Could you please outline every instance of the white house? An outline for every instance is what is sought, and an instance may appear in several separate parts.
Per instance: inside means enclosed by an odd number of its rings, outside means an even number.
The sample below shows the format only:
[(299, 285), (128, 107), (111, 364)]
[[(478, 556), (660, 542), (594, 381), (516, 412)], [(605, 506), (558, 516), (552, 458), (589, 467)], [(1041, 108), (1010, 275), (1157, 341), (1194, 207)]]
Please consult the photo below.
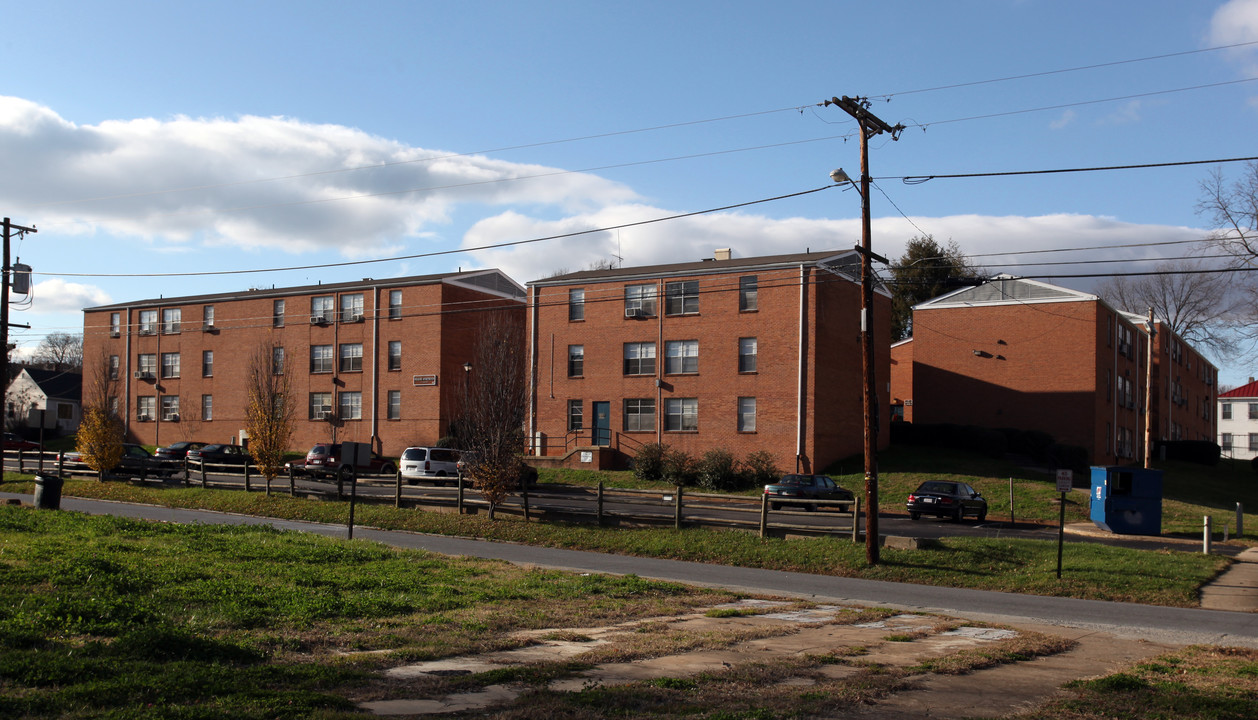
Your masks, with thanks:
[(28, 427), (38, 428), (42, 417), (44, 429), (57, 429), (62, 435), (77, 431), (81, 417), (81, 400), (82, 374), (77, 372), (44, 370), (35, 368), (23, 368), (14, 378), (7, 389), (5, 401), (4, 426), (6, 430)]
[(1220, 435), (1219, 444), (1222, 450), (1222, 456), (1245, 460), (1249, 460), (1258, 457), (1258, 383), (1250, 377), (1248, 384), (1218, 395), (1219, 411), (1218, 427)]

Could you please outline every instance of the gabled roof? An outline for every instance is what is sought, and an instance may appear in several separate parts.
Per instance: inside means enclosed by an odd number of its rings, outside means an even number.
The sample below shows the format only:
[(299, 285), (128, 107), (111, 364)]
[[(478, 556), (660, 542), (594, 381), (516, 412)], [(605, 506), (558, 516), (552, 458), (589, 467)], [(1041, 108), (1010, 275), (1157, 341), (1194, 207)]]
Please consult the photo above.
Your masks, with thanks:
[[(826, 251), (743, 258), (712, 259), (690, 262), (590, 270), (562, 274), (529, 282), (529, 286), (571, 285), (575, 283), (608, 282), (642, 279), (653, 279), (671, 276), (687, 276), (711, 274), (740, 273), (812, 265), (855, 282), (860, 280), (860, 255), (855, 251), (830, 250)], [(876, 280), (875, 287), (880, 293), (888, 294), (881, 280)]]
[(34, 368), (24, 368), (23, 370), (48, 398), (67, 400), (80, 401), (82, 389), (82, 373), (67, 371), (57, 371)]
[(1219, 399), (1230, 398), (1251, 398), (1258, 397), (1258, 381), (1252, 381), (1244, 385), (1229, 391), (1219, 394)]
[(358, 281), (277, 288), (253, 288), (242, 291), (189, 296), (163, 297), (85, 308), (86, 312), (141, 307), (168, 306), (256, 298), (279, 298), (288, 296), (338, 292), (349, 290), (377, 288), (384, 289), (405, 286), (445, 283), (473, 286), (477, 289), (523, 300), (525, 292), (521, 286), (500, 270), (490, 269), (441, 273), (428, 275), (378, 279), (366, 278)]
[(918, 304), (914, 308), (931, 309), (940, 308), (1022, 304), (1052, 302), (1093, 302), (1101, 299), (1097, 296), (1038, 281), (1001, 274), (978, 286), (963, 288)]

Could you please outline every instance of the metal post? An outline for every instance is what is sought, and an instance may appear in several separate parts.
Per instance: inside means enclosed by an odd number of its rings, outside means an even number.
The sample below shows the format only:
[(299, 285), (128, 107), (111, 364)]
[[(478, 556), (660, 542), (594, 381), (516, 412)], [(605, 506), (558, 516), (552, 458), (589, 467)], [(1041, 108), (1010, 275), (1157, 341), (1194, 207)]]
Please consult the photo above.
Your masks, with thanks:
[(1060, 493), (1059, 508), (1059, 538), (1057, 558), (1057, 565), (1056, 575), (1059, 580), (1062, 575), (1062, 560), (1064, 540), (1064, 518), (1065, 512), (1066, 492)]
[(602, 526), (604, 522), (604, 486), (602, 481), (599, 481), (597, 488), (597, 499), (596, 503), (597, 509), (596, 513), (597, 525)]
[(761, 495), (760, 521), (759, 526), (759, 536), (762, 538), (766, 537), (767, 533), (768, 501), (768, 495)]
[(858, 496), (853, 507), (852, 528), (852, 540), (854, 543), (859, 542), (859, 524), (861, 502)]
[(1016, 525), (1014, 502), (1014, 495), (1012, 477), (1009, 477), (1009, 493), (1010, 515), (1010, 522), (1011, 526)]
[(402, 486), (402, 476), (400, 470), (395, 475), (396, 484), (395, 495), (395, 508), (401, 508)]
[(1203, 517), (1202, 554), (1210, 554), (1212, 549), (1211, 545), (1212, 541), (1212, 517), (1207, 515)]
[(351, 486), (349, 515), (348, 522), (347, 539), (353, 540), (354, 519), (356, 502), (357, 474), (356, 467), (350, 466), (350, 472)]
[(1239, 540), (1243, 535), (1243, 504), (1240, 502), (1236, 502), (1236, 536)]
[(676, 486), (675, 501), (675, 529), (679, 531), (682, 527), (682, 520), (683, 488), (680, 486)]

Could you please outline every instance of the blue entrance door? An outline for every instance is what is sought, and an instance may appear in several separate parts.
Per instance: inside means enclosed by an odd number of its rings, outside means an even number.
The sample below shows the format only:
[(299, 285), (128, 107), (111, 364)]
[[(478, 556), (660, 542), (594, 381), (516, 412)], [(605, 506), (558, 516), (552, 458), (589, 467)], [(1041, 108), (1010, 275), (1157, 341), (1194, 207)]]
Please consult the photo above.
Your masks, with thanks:
[(610, 445), (610, 403), (605, 401), (595, 401), (593, 404), (594, 424), (593, 429), (593, 444), (600, 446), (606, 446)]

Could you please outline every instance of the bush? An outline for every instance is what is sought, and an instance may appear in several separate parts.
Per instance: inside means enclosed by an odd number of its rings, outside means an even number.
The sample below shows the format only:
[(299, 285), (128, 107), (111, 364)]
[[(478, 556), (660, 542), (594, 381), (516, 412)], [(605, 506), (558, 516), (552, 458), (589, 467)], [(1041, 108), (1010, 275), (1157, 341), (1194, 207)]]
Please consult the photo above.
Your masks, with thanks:
[(661, 479), (671, 484), (679, 486), (694, 485), (696, 480), (696, 469), (694, 459), (687, 452), (665, 448), (661, 461)]
[(1084, 447), (1053, 443), (1047, 449), (1047, 460), (1050, 466), (1056, 468), (1067, 468), (1087, 475), (1089, 465), (1089, 453)]
[(737, 462), (732, 453), (724, 449), (713, 449), (706, 452), (697, 464), (697, 481), (699, 486), (705, 489), (715, 491), (729, 491), (742, 489), (745, 484), (744, 477), (739, 471)]
[(771, 484), (780, 478), (782, 473), (776, 466), (773, 455), (767, 451), (761, 450), (750, 453), (743, 464), (748, 486), (752, 487), (762, 485)]
[(658, 443), (650, 443), (641, 447), (633, 459), (633, 471), (636, 478), (642, 481), (657, 481), (663, 479), (663, 458), (669, 447)]

